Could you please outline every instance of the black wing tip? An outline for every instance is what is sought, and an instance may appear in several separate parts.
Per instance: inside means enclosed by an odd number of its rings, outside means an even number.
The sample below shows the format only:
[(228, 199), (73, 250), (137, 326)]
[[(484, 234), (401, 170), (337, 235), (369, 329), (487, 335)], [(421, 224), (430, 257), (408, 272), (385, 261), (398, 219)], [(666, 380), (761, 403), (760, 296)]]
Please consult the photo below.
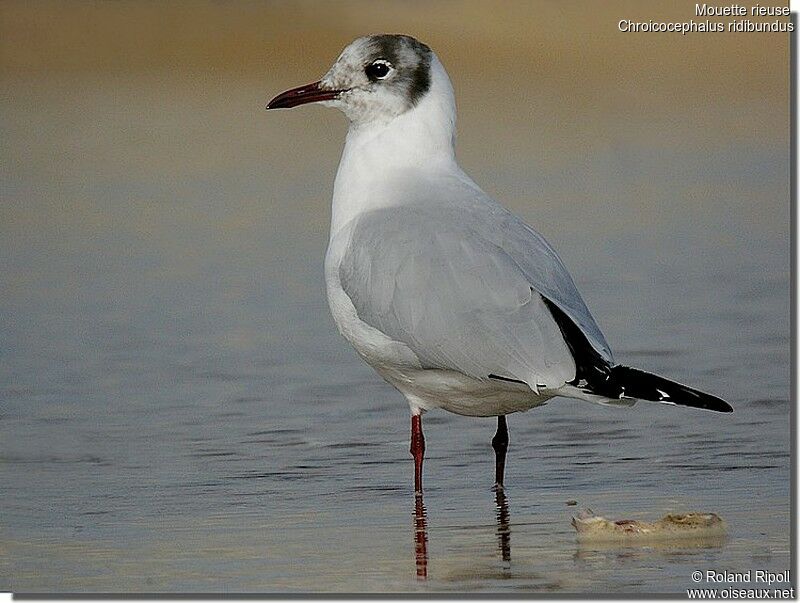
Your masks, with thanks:
[(695, 389), (657, 375), (638, 369), (621, 365), (612, 367), (612, 374), (625, 388), (626, 394), (639, 399), (664, 403), (673, 405), (723, 413), (732, 413), (734, 409), (730, 404), (718, 397)]
[(613, 400), (625, 397), (725, 413), (733, 413), (733, 407), (720, 398), (683, 385), (674, 381), (634, 368), (621, 365), (611, 366), (590, 343), (578, 325), (570, 318), (554, 303), (543, 295), (543, 301), (550, 311), (573, 357), (576, 367), (576, 377), (570, 384), (577, 385), (586, 392)]
[(697, 408), (699, 409), (722, 413), (730, 413), (734, 412), (733, 406), (721, 399), (705, 394), (706, 398), (700, 403), (689, 403), (689, 404), (677, 402), (677, 405)]
[(734, 412), (734, 408), (728, 403), (721, 399), (717, 399), (715, 406), (708, 409), (717, 412), (726, 413), (730, 413)]

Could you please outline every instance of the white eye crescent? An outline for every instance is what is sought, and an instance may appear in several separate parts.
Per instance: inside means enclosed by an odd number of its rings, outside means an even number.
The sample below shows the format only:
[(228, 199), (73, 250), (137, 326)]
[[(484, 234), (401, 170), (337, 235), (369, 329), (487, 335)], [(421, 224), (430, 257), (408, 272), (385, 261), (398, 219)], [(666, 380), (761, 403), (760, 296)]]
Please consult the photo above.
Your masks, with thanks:
[(378, 59), (366, 66), (365, 71), (369, 79), (373, 81), (385, 79), (391, 72), (393, 68), (390, 62), (384, 59)]

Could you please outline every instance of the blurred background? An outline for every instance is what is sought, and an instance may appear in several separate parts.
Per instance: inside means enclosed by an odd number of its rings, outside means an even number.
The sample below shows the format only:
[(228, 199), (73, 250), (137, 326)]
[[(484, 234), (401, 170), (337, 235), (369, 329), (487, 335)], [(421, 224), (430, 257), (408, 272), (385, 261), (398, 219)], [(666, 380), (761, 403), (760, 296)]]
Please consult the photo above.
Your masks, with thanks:
[[(263, 105), (279, 91), (318, 79), (353, 37), (380, 32), (411, 34), (433, 47), (452, 77), (459, 110), (458, 154), (463, 167), (482, 187), (541, 231), (560, 253), (619, 359), (725, 396), (737, 409), (731, 418), (642, 404), (627, 413), (566, 401), (511, 419), (509, 474), (514, 560), (510, 566), (494, 551), (495, 509), (489, 492), (492, 423), (439, 414), (427, 420), (431, 589), (587, 592), (678, 592), (700, 559), (710, 567), (787, 569), (789, 489), (789, 38), (783, 33), (621, 33), (618, 21), (695, 21), (694, 2), (422, 1), (59, 2), (6, 0), (0, 6), (0, 125), (5, 142), (0, 151), (0, 311), (0, 492), (3, 498), (0, 587), (23, 591), (301, 591), (412, 590), (424, 587), (414, 580), (406, 402), (359, 361), (328, 318), (322, 275), (332, 184), (347, 125), (341, 114), (318, 107), (266, 113)], [(700, 506), (733, 519), (733, 539), (724, 547), (642, 553), (576, 551), (563, 499), (639, 517)], [(755, 495), (766, 501), (758, 516), (750, 509)]]

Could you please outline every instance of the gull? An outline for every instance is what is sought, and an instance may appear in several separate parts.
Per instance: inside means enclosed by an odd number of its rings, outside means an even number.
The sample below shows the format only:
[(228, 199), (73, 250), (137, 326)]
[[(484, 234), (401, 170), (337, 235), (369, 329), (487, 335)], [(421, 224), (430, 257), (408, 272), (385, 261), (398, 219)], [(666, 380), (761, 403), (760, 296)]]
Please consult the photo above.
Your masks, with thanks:
[(455, 156), (455, 100), (452, 84), (439, 58), (429, 47), (410, 36), (381, 34), (358, 38), (345, 48), (328, 72), (319, 81), (283, 92), (271, 100), (266, 109), (290, 108), (314, 102), (341, 110), (350, 123), (334, 186), (329, 244), (325, 260), (325, 280), (330, 309), (337, 327), (360, 356), (407, 399), (411, 414), (411, 453), (414, 459), (414, 491), (421, 494), (425, 443), (422, 427), (422, 413), (438, 408), (462, 415), (499, 418), (492, 443), (495, 453), (495, 487), (502, 490), (508, 441), (506, 415), (535, 408), (558, 396), (613, 406), (632, 406), (639, 400), (724, 412), (734, 410), (724, 400), (656, 375), (616, 363), (605, 337), (586, 306), (562, 260), (542, 235), (486, 194), (459, 166)]

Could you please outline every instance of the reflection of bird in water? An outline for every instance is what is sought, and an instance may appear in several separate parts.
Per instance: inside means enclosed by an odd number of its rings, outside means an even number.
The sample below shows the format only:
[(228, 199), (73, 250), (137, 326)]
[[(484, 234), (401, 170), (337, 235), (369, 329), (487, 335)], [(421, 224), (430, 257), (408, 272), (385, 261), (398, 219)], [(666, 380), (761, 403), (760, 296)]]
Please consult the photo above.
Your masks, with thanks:
[(506, 569), (510, 568), (511, 552), (511, 541), (510, 518), (509, 507), (507, 498), (502, 488), (496, 488), (496, 502), (497, 532), (498, 548), (501, 554), (502, 560), (507, 564)]
[[(413, 515), (414, 523), (414, 541), (416, 570), (417, 578), (423, 580), (427, 579), (428, 573), (428, 552), (427, 515), (422, 494), (415, 494), (415, 506)], [(497, 548), (504, 563), (504, 570), (510, 569), (511, 553), (511, 536), (509, 504), (503, 488), (497, 488), (495, 493), (496, 513), (496, 522)]]
[[(510, 517), (508, 499), (502, 486), (505, 455), (505, 450), (508, 440), (507, 433), (503, 434), (499, 426), (498, 433), (492, 442), (496, 452), (496, 474), (497, 480), (495, 490), (497, 547), (504, 564), (504, 570), (510, 570), (511, 552), (511, 540)], [(417, 579), (426, 580), (428, 575), (428, 551), (427, 516), (422, 493), (418, 491), (415, 495), (414, 524), (414, 536), (416, 571)], [(500, 417), (500, 426), (505, 427), (505, 417)]]
[(425, 580), (427, 577), (427, 570), (428, 560), (427, 543), (428, 539), (427, 532), (427, 517), (422, 495), (415, 495), (414, 525), (414, 539), (415, 549), (416, 571), (418, 579)]
[(457, 163), (455, 155), (455, 98), (448, 74), (431, 49), (410, 36), (376, 35), (357, 39), (344, 50), (322, 80), (284, 92), (269, 102), (267, 109), (288, 108), (317, 101), (342, 110), (351, 122), (334, 186), (330, 239), (324, 267), (328, 297), (336, 325), (360, 355), (407, 398), (412, 414), (411, 450), (415, 461), (415, 490), (421, 493), (424, 444), (421, 414), (434, 407), (469, 416), (499, 416), (496, 440), (497, 484), (501, 484), (508, 437), (504, 415), (537, 407), (557, 395), (617, 406), (632, 406), (638, 399), (724, 412), (733, 410), (723, 400), (658, 376), (617, 364), (605, 339), (558, 254), (541, 235), (482, 191)]

